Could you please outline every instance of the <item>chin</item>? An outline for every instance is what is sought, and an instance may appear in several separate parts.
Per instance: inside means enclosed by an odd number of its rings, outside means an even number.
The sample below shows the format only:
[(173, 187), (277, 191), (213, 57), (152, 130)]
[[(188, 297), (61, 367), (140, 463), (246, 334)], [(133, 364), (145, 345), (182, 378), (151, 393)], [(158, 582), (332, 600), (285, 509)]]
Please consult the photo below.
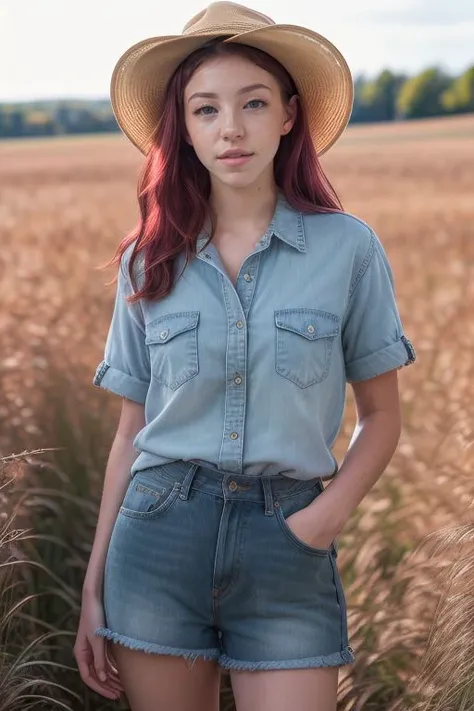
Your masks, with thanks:
[(255, 184), (258, 180), (260, 176), (253, 173), (243, 171), (239, 173), (237, 172), (231, 174), (227, 173), (226, 175), (215, 176), (221, 183), (229, 187), (232, 187), (238, 189), (244, 189), (250, 187)]
[(255, 179), (246, 178), (243, 176), (236, 176), (232, 178), (228, 178), (222, 182), (229, 187), (232, 187), (238, 189), (243, 189), (247, 188), (251, 186), (255, 183)]

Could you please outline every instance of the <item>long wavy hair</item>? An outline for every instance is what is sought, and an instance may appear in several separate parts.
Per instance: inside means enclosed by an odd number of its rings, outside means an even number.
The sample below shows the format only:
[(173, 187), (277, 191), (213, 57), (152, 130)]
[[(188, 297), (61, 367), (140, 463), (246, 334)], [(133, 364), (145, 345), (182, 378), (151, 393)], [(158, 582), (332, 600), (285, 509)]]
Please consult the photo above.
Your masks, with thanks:
[[(135, 241), (129, 260), (129, 273), (135, 293), (126, 299), (131, 303), (141, 299), (157, 300), (171, 293), (175, 280), (175, 263), (178, 255), (184, 253), (186, 266), (195, 255), (197, 239), (208, 216), (208, 203), (211, 187), (210, 176), (185, 138), (184, 91), (194, 72), (209, 59), (228, 55), (243, 57), (273, 75), (278, 82), (285, 102), (298, 93), (293, 79), (278, 61), (263, 51), (246, 45), (227, 43), (214, 40), (191, 54), (179, 65), (169, 81), (164, 109), (139, 177), (137, 191), (140, 214), (138, 225), (120, 243), (112, 259), (102, 269), (120, 261), (125, 250)], [(299, 103), (295, 124), (289, 134), (282, 137), (274, 161), (275, 182), (287, 201), (294, 209), (307, 214), (343, 211), (342, 204), (322, 168), (310, 136), (303, 106)], [(144, 266), (142, 287), (138, 288), (133, 265), (139, 256)]]

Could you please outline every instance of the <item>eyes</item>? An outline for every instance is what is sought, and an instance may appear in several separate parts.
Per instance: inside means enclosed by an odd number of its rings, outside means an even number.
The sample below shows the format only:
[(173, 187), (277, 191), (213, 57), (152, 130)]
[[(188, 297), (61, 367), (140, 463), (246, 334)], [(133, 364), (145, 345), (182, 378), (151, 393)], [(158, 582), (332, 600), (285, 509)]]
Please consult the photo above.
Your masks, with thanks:
[[(194, 115), (203, 116), (209, 116), (213, 115), (217, 113), (217, 109), (210, 105), (204, 105), (192, 112)], [(248, 108), (252, 110), (263, 108), (268, 105), (265, 101), (258, 99), (253, 99), (245, 104), (244, 108)]]

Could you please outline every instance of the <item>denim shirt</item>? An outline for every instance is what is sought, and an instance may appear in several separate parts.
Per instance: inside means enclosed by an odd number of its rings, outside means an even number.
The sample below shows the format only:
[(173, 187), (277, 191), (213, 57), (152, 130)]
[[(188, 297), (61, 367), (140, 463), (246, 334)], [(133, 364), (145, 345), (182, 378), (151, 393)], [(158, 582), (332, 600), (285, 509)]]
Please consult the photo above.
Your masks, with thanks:
[(331, 449), (341, 425), (344, 410), (346, 382), (362, 381), (415, 361), (415, 352), (402, 327), (396, 303), (391, 269), (379, 238), (365, 222), (344, 212), (310, 215), (298, 213), (280, 195), (270, 227), (249, 256), (243, 261), (235, 287), (228, 277), (217, 252), (204, 233), (198, 239), (198, 253), (178, 279), (170, 295), (158, 301), (141, 301), (129, 306), (124, 298), (133, 292), (127, 269), (133, 244), (125, 251), (120, 264), (114, 309), (105, 346), (104, 358), (97, 368), (92, 384), (145, 405), (145, 426), (134, 438), (134, 446), (139, 452), (130, 472), (183, 459), (236, 474), (269, 475), (279, 473), (295, 479), (331, 478), (339, 468)]

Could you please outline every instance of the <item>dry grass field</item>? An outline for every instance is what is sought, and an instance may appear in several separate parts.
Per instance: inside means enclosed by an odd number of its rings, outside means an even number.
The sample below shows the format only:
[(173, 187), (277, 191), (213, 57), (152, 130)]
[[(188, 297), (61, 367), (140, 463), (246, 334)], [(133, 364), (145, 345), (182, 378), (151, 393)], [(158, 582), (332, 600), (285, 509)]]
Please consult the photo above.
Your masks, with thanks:
[[(340, 710), (392, 711), (405, 709), (463, 711), (474, 708), (474, 480), (474, 358), (474, 115), (458, 118), (350, 128), (322, 162), (347, 210), (372, 224), (384, 244), (394, 269), (399, 305), (406, 332), (417, 348), (418, 363), (399, 372), (404, 421), (403, 438), (390, 466), (353, 517), (342, 537), (338, 560), (348, 595), (350, 636), (358, 660), (354, 667), (341, 670)], [(50, 699), (43, 708), (103, 709), (113, 706), (83, 688), (67, 651), (72, 644), (79, 599), (79, 587), (93, 530), (101, 478), (119, 407), (118, 398), (93, 389), (91, 379), (102, 354), (115, 288), (103, 286), (115, 273), (95, 268), (110, 258), (119, 240), (135, 225), (137, 214), (135, 191), (141, 155), (119, 135), (0, 143), (0, 456), (27, 453), (4, 463), (4, 478), (23, 473), (3, 489), (0, 547), (3, 564), (22, 563), (7, 572), (9, 596), (0, 601), (0, 681), (0, 711), (31, 708), (18, 699), (31, 671), (15, 663), (15, 656), (30, 642), (37, 658), (68, 666), (59, 680), (47, 667), (33, 670), (42, 694)], [(11, 611), (18, 598), (63, 585), (60, 604), (21, 603), (22, 613)], [(349, 394), (347, 417), (335, 452), (341, 458), (355, 418)], [(36, 641), (47, 629), (65, 632), (55, 646)], [(37, 564), (54, 571), (54, 577), (31, 572), (28, 561), (34, 556)], [(54, 548), (53, 537), (63, 543), (60, 553)], [(56, 451), (31, 454), (38, 447)]]

